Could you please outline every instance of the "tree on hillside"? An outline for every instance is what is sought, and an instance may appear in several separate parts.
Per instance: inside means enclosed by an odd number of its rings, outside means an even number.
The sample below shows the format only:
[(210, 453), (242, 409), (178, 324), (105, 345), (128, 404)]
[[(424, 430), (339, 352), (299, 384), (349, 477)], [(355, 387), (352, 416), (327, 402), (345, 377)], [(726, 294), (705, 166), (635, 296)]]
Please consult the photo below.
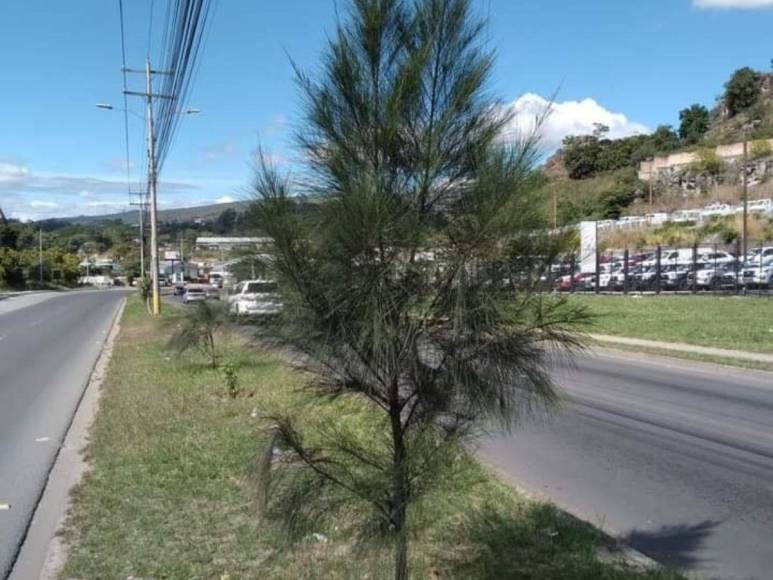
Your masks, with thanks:
[(708, 110), (705, 106), (698, 104), (694, 104), (680, 111), (679, 116), (680, 121), (679, 136), (685, 144), (690, 145), (698, 143), (709, 128), (710, 124), (710, 114)]
[(591, 177), (597, 173), (599, 169), (599, 158), (603, 149), (599, 139), (596, 135), (570, 135), (565, 137), (562, 143), (562, 157), (568, 174), (571, 179), (583, 179)]
[(730, 79), (725, 85), (726, 90), (724, 98), (730, 115), (733, 116), (755, 104), (761, 93), (761, 75), (756, 71), (748, 67), (744, 67), (735, 71)]
[(680, 144), (678, 135), (673, 129), (671, 125), (659, 125), (656, 129), (649, 137), (649, 141), (651, 142), (654, 149), (657, 153), (667, 153), (676, 150)]
[(229, 234), (233, 233), (238, 217), (236, 210), (232, 208), (228, 208), (220, 213), (213, 223), (212, 228), (213, 232), (217, 234)]
[(361, 509), (370, 507), (372, 527), (395, 541), (395, 579), (408, 578), (409, 508), (442, 479), (442, 470), (458, 456), (460, 443), (494, 420), (507, 427), (519, 413), (555, 402), (556, 396), (549, 374), (549, 346), (568, 347), (578, 344), (572, 327), (583, 315), (561, 299), (550, 299), (536, 291), (536, 284), (555, 253), (535, 196), (537, 150), (534, 138), (505, 143), (501, 136), (508, 119), (486, 89), (494, 58), (483, 48), (482, 25), (471, 17), (470, 0), (353, 0), (348, 18), (339, 27), (324, 56), (321, 79), (298, 75), (306, 104), (306, 126), (298, 138), (308, 163), (308, 182), (301, 185), (319, 200), (319, 214), (310, 220), (286, 180), (264, 161), (257, 174), (254, 214), (275, 245), (274, 271), (284, 294), (284, 314), (268, 335), (291, 347), (313, 380), (312, 396), (349, 398), (369, 408), (374, 438), (356, 437), (359, 418), (345, 415), (312, 438), (290, 417), (275, 417), (279, 445), (309, 470), (309, 496), (282, 504), (287, 509), (303, 510), (309, 501), (325, 497), (327, 488), (336, 489)]

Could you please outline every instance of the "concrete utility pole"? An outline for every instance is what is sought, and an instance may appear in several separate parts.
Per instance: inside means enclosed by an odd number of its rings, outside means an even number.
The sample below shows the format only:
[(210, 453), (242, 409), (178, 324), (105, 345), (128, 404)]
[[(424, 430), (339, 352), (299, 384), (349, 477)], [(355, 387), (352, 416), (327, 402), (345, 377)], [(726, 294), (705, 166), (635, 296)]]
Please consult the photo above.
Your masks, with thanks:
[(135, 194), (139, 196), (139, 202), (131, 202), (130, 205), (134, 206), (138, 206), (139, 214), (140, 249), (140, 269), (141, 277), (144, 278), (146, 274), (145, 263), (145, 238), (144, 215), (148, 205), (144, 198), (146, 194), (145, 192), (140, 192)]
[(654, 166), (654, 157), (649, 159), (650, 164), (649, 179), (649, 204), (650, 210), (652, 210), (653, 202), (653, 182), (654, 178), (653, 174)]
[(160, 314), (160, 294), (159, 269), (157, 218), (157, 180), (155, 146), (155, 138), (153, 118), (153, 104), (152, 81), (150, 59), (146, 60), (147, 124), (148, 148), (148, 188), (150, 208), (151, 244), (150, 248), (152, 288), (152, 311), (155, 316)]
[(136, 73), (144, 73), (146, 78), (146, 92), (123, 91), (128, 95), (145, 97), (146, 103), (147, 141), (148, 157), (148, 189), (151, 237), (150, 242), (150, 269), (152, 288), (152, 313), (156, 315), (160, 314), (161, 307), (158, 245), (157, 202), (157, 174), (155, 129), (153, 115), (153, 98), (173, 99), (172, 96), (153, 93), (152, 86), (152, 78), (154, 74), (171, 74), (169, 71), (154, 71), (148, 58), (144, 70), (123, 69), (125, 72)]
[(742, 221), (742, 241), (743, 263), (745, 266), (747, 257), (748, 245), (747, 231), (748, 229), (748, 180), (747, 173), (748, 151), (747, 143), (749, 136), (749, 131), (761, 123), (761, 120), (754, 120), (742, 126), (743, 134), (743, 154), (742, 177), (743, 216)]
[(42, 233), (42, 229), (39, 229), (39, 282), (42, 287), (43, 281), (43, 248)]

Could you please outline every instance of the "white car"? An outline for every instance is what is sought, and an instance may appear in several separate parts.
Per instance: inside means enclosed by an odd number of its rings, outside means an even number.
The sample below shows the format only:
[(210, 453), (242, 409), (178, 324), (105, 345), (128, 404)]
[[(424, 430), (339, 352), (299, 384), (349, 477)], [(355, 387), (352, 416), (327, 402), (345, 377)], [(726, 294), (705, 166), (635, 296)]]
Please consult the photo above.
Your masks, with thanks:
[(773, 289), (773, 259), (763, 260), (761, 264), (758, 262), (756, 266), (748, 266), (743, 269), (743, 282), (744, 286), (762, 288)]
[(726, 203), (719, 202), (715, 202), (706, 206), (701, 211), (701, 215), (708, 217), (719, 216), (728, 216), (734, 214), (734, 207)]
[(198, 302), (207, 300), (207, 291), (204, 287), (198, 286), (188, 286), (185, 290), (183, 297), (183, 303), (188, 304), (192, 302)]
[(691, 221), (700, 221), (702, 216), (701, 214), (701, 210), (682, 210), (673, 213), (670, 217), (670, 221), (680, 223)]
[(282, 302), (277, 290), (277, 285), (274, 281), (258, 279), (239, 282), (229, 292), (228, 297), (229, 307), (232, 312), (238, 315), (266, 315), (279, 313), (282, 308)]
[(767, 261), (773, 258), (773, 246), (768, 246), (766, 247), (758, 247), (750, 249), (747, 254), (746, 261), (747, 266), (759, 265), (760, 260)]
[(747, 208), (749, 212), (758, 212), (773, 213), (773, 199), (768, 198), (764, 199), (752, 200), (747, 203)]
[[(736, 283), (735, 263), (724, 263), (715, 265), (708, 262), (695, 272), (694, 276), (697, 288), (705, 288), (716, 289), (733, 285)], [(688, 285), (690, 285), (693, 279), (693, 275), (691, 272), (688, 276)]]

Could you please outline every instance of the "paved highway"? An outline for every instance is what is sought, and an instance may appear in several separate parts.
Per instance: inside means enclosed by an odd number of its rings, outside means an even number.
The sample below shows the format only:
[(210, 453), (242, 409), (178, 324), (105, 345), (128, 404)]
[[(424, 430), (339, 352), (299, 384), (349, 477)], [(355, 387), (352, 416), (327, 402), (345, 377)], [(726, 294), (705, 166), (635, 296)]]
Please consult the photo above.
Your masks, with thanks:
[(125, 292), (115, 290), (19, 295), (0, 300), (0, 578), (6, 577), (32, 515), (61, 442), (86, 384)]
[(711, 578), (773, 579), (773, 374), (737, 370), (600, 351), (577, 358), (574, 366), (563, 365), (555, 373), (567, 400), (553, 417), (528, 420), (510, 435), (499, 435), (483, 442), (481, 452), (526, 489), (545, 497), (624, 538), (644, 553), (664, 563)]

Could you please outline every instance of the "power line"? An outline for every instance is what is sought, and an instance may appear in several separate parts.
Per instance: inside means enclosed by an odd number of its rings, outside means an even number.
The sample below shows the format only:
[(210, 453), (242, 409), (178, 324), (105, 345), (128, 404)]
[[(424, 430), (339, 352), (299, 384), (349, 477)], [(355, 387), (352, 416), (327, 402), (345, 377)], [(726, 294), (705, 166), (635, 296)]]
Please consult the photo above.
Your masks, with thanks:
[(121, 41), (122, 67), (123, 93), (123, 102), (125, 146), (125, 158), (127, 178), (127, 186), (129, 194), (131, 194), (130, 144), (128, 110), (128, 96), (125, 91), (127, 90), (126, 53), (125, 30), (125, 22), (123, 4), (123, 0), (119, 0), (120, 31)]
[[(148, 154), (148, 179), (147, 187), (150, 215), (150, 269), (152, 284), (152, 312), (157, 315), (160, 311), (160, 298), (157, 217), (157, 192), (158, 176), (172, 141), (187, 99), (210, 12), (211, 0), (169, 0), (166, 25), (163, 35), (165, 41), (162, 45), (162, 69), (154, 69), (151, 65), (150, 52), (151, 42), (150, 37), (144, 71), (126, 68), (124, 55), (124, 98), (129, 95), (142, 96), (146, 102), (146, 135)], [(129, 73), (144, 73), (146, 82), (145, 91), (127, 91), (125, 75)], [(154, 87), (154, 77), (162, 75), (163, 79), (158, 90)], [(153, 6), (152, 3), (149, 27), (149, 37), (152, 32)], [(128, 112), (128, 106), (123, 108)]]
[(150, 58), (151, 54), (151, 48), (153, 27), (154, 9), (155, 4), (154, 0), (150, 0), (150, 8), (148, 29), (147, 48), (147, 58)]
[(164, 50), (163, 68), (173, 73), (164, 78), (160, 92), (172, 96), (172, 99), (159, 102), (155, 114), (158, 123), (158, 165), (161, 169), (180, 121), (180, 113), (185, 107), (205, 34), (212, 4), (211, 0), (178, 0), (167, 14), (167, 24), (164, 35), (166, 39)]

